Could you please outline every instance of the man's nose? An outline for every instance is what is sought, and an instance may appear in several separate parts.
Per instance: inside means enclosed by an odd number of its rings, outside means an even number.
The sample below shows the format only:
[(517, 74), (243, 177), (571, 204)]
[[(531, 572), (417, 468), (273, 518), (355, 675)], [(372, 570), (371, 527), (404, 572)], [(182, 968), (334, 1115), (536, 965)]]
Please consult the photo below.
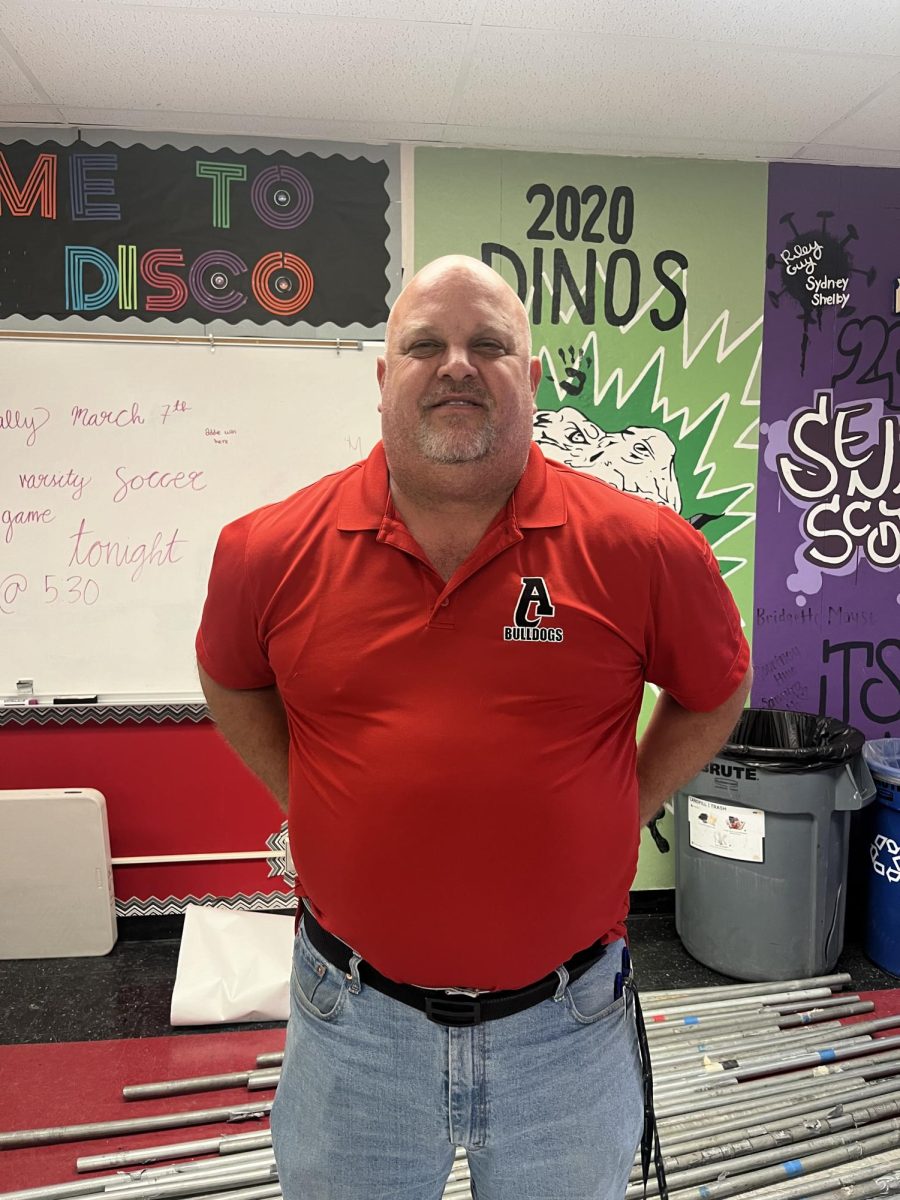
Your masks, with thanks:
[(444, 351), (438, 370), (438, 376), (458, 381), (467, 378), (477, 375), (477, 368), (473, 360), (468, 347), (463, 344), (448, 343)]

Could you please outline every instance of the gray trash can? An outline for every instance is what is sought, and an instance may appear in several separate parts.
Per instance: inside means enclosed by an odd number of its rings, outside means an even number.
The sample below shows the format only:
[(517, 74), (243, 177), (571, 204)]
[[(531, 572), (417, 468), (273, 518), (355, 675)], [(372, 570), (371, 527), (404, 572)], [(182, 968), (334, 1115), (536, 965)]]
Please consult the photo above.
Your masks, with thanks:
[(843, 940), (850, 814), (872, 800), (876, 788), (862, 755), (863, 733), (832, 718), (786, 711), (746, 709), (722, 752), (675, 796), (676, 928), (687, 951), (706, 966), (738, 979), (760, 981), (813, 976), (831, 972), (842, 949)]

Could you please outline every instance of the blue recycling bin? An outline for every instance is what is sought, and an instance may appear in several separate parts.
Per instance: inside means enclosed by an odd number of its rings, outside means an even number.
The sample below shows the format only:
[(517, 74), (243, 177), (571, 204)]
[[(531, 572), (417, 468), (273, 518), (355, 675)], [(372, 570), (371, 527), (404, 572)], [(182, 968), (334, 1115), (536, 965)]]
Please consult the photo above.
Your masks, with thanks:
[(866, 742), (863, 752), (876, 786), (876, 801), (871, 807), (871, 836), (869, 842), (870, 869), (868, 875), (865, 951), (876, 964), (892, 974), (900, 976), (900, 738), (889, 738)]

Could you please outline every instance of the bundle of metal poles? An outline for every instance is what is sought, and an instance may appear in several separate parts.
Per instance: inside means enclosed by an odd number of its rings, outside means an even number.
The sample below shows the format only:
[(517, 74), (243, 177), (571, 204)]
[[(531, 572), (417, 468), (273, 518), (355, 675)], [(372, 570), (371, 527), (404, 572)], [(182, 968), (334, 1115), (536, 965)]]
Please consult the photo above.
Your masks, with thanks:
[[(877, 1196), (900, 1196), (900, 1015), (845, 1025), (843, 1019), (871, 1012), (874, 1005), (842, 990), (851, 982), (846, 974), (813, 979), (645, 993), (643, 1005), (653, 1069), (655, 1102), (669, 1193), (672, 1200), (724, 1200), (727, 1196), (757, 1200), (857, 1200)], [(269, 1131), (263, 1130), (77, 1158), (77, 1173), (115, 1170), (115, 1174), (2, 1194), (0, 1200), (260, 1200), (281, 1197)], [(78, 1126), (0, 1133), (0, 1150), (229, 1121), (261, 1120), (272, 1106), (270, 1101)], [(261, 1055), (252, 1069), (228, 1074), (142, 1084), (123, 1089), (125, 1100), (141, 1100), (231, 1088), (270, 1089), (277, 1085), (282, 1054)], [(458, 1149), (443, 1200), (471, 1200), (470, 1177), (464, 1150)], [(644, 1189), (637, 1164), (624, 1200), (642, 1198)], [(647, 1196), (658, 1199), (658, 1184), (651, 1173)]]

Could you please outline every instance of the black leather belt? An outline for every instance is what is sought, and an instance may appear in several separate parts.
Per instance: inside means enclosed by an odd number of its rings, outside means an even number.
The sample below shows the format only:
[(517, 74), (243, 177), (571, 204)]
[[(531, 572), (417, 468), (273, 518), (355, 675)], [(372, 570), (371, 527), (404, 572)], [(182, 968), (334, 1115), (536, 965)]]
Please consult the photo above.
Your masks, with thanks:
[[(535, 983), (519, 989), (494, 991), (474, 996), (435, 991), (393, 981), (382, 975), (363, 960), (359, 965), (360, 980), (386, 995), (425, 1013), (429, 1020), (445, 1026), (470, 1026), (512, 1015), (533, 1006), (554, 995), (559, 984), (559, 976), (555, 971)], [(347, 974), (352, 953), (351, 948), (320, 925), (308, 909), (304, 909), (302, 917), (304, 929), (311, 944), (330, 963)], [(571, 981), (579, 978), (604, 955), (606, 946), (599, 940), (572, 956), (564, 965)]]

